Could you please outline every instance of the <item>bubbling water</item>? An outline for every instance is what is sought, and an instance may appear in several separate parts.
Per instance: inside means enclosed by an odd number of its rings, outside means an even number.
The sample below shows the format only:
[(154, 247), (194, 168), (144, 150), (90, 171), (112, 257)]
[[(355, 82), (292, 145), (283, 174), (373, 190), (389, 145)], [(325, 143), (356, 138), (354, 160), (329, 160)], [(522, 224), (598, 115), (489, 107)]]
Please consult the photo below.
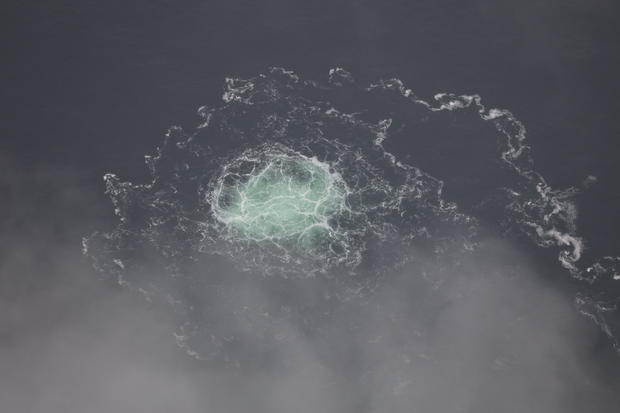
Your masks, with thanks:
[[(619, 299), (614, 288), (620, 277), (620, 257), (607, 257), (597, 260), (585, 251), (576, 227), (577, 210), (573, 200), (579, 189), (554, 190), (534, 168), (524, 126), (507, 110), (486, 108), (478, 95), (437, 94), (432, 101), (421, 100), (397, 78), (365, 86), (358, 84), (346, 70), (332, 69), (327, 82), (308, 81), (283, 68), (271, 68), (268, 72), (248, 79), (227, 79), (222, 106), (200, 108), (201, 123), (189, 133), (178, 127), (171, 128), (161, 148), (147, 158), (153, 182), (146, 184), (123, 182), (112, 173), (105, 176), (106, 188), (120, 221), (111, 233), (97, 232), (84, 239), (84, 252), (93, 259), (94, 266), (148, 297), (162, 297), (190, 319), (180, 338), (183, 346), (195, 353), (193, 342), (213, 348), (214, 332), (199, 304), (170, 290), (170, 278), (191, 287), (205, 281), (226, 284), (216, 269), (193, 276), (191, 270), (200, 259), (221, 256), (246, 274), (278, 275), (259, 279), (280, 289), (282, 279), (325, 282), (325, 293), (316, 305), (322, 311), (332, 299), (343, 302), (371, 295), (377, 285), (406, 263), (417, 265), (431, 256), (451, 275), (463, 256), (475, 250), (485, 231), (527, 235), (537, 246), (553, 249), (564, 269), (583, 285), (576, 300), (579, 310), (594, 320), (620, 351), (620, 331), (615, 320)], [(267, 314), (270, 324), (296, 315), (304, 318), (305, 307), (283, 306), (280, 313), (256, 308), (256, 314)], [(164, 277), (156, 277), (145, 257), (165, 268)], [(422, 266), (412, 277), (428, 276)], [(219, 295), (224, 290), (208, 288)], [(440, 278), (432, 285), (442, 286)]]
[(282, 247), (293, 248), (299, 252), (316, 253), (327, 245), (332, 245), (340, 238), (334, 220), (349, 210), (347, 203), (348, 188), (341, 176), (326, 163), (294, 152), (286, 153), (282, 150), (268, 151), (256, 157), (247, 153), (223, 168), (212, 193), (212, 211), (215, 218), (227, 228), (236, 239), (262, 244), (269, 243)]

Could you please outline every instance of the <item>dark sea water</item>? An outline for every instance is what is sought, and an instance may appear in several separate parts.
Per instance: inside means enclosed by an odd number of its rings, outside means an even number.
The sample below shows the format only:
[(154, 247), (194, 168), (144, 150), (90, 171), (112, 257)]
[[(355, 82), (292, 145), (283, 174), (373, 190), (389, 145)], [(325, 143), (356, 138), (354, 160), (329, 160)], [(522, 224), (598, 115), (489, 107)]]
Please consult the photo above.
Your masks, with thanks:
[[(0, 365), (0, 410), (15, 412), (170, 412), (304, 411), (537, 412), (615, 411), (620, 405), (620, 361), (615, 345), (620, 317), (615, 310), (620, 291), (611, 278), (603, 283), (581, 282), (558, 262), (558, 248), (540, 248), (488, 209), (475, 209), (486, 187), (504, 182), (497, 154), (501, 142), (484, 121), (474, 122), (467, 111), (438, 115), (444, 129), (426, 126), (424, 116), (403, 115), (403, 129), (396, 129), (385, 147), (401, 160), (446, 183), (443, 196), (484, 227), (471, 236), (479, 250), (433, 261), (426, 258), (437, 244), (418, 246), (416, 256), (382, 281), (373, 293), (355, 301), (329, 281), (248, 277), (225, 256), (200, 258), (182, 268), (191, 281), (169, 280), (170, 259), (144, 252), (141, 283), (133, 290), (118, 285), (116, 278), (93, 270), (92, 261), (82, 255), (82, 238), (96, 231), (111, 233), (118, 222), (101, 178), (108, 172), (139, 185), (151, 182), (143, 157), (162, 145), (167, 128), (180, 124), (188, 134), (205, 119), (196, 114), (197, 107), (221, 108), (226, 78), (249, 79), (276, 66), (292, 70), (303, 79), (327, 82), (330, 68), (345, 68), (361, 86), (396, 77), (421, 100), (434, 103), (434, 94), (479, 95), (486, 108), (508, 109), (526, 128), (533, 168), (554, 190), (580, 189), (571, 200), (577, 212), (573, 234), (583, 239), (584, 253), (577, 265), (582, 272), (605, 256), (618, 256), (620, 149), (618, 142), (618, 6), (611, 0), (471, 1), (161, 1), (87, 1), (5, 2), (3, 17), (3, 118), (0, 145), (0, 190), (6, 200), (0, 210)], [(343, 112), (359, 110), (369, 117), (400, 109), (373, 107), (347, 93), (334, 98)], [(607, 305), (603, 328), (582, 314), (574, 298), (582, 294)], [(107, 245), (131, 251), (138, 250), (123, 234)], [(461, 137), (473, 141), (487, 133), (493, 137), (493, 145), (468, 146)], [(439, 231), (457, 221), (439, 218)], [(408, 136), (425, 136), (409, 145)], [(237, 148), (226, 141), (226, 153)], [(211, 274), (206, 282), (195, 274)]]

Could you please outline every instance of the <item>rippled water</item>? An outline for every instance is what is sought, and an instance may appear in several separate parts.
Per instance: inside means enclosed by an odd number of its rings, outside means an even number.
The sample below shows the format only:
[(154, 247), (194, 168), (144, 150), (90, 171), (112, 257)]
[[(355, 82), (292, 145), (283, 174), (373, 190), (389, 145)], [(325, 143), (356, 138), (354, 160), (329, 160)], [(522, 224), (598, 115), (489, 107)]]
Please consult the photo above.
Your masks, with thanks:
[[(483, 233), (489, 230), (517, 240), (523, 237), (557, 257), (566, 274), (583, 285), (575, 300), (580, 311), (593, 319), (617, 347), (618, 334), (608, 318), (616, 311), (617, 298), (607, 294), (607, 285), (618, 280), (620, 258), (610, 257), (582, 264), (583, 241), (576, 228), (577, 210), (572, 198), (581, 191), (577, 188), (553, 189), (535, 169), (526, 140), (526, 128), (507, 110), (486, 108), (479, 96), (436, 95), (433, 102), (422, 101), (397, 78), (361, 86), (344, 69), (331, 69), (327, 82), (306, 81), (286, 69), (275, 68), (249, 79), (227, 79), (222, 106), (199, 108), (201, 123), (194, 131), (173, 127), (156, 154), (146, 157), (153, 181), (145, 186), (122, 182), (113, 173), (105, 176), (108, 191), (121, 222), (113, 232), (97, 233), (85, 240), (85, 251), (99, 269), (149, 297), (163, 297), (188, 317), (178, 336), (179, 343), (199, 358), (210, 351), (188, 344), (190, 336), (212, 330), (192, 313), (194, 305), (171, 287), (168, 278), (152, 277), (143, 257), (156, 257), (156, 267), (182, 284), (190, 265), (205, 256), (219, 256), (241, 271), (273, 283), (274, 279), (327, 280), (329, 303), (365, 299), (389, 272), (415, 260), (412, 250), (423, 250), (448, 267), (456, 262), (454, 257), (475, 253)], [(266, 318), (278, 321), (278, 310)]]

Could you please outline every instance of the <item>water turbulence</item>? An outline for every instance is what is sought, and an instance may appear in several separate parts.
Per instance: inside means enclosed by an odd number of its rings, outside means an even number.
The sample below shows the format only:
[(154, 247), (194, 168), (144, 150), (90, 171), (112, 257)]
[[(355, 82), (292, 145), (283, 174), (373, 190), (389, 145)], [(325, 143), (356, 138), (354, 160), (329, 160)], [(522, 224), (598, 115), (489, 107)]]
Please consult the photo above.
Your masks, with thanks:
[(347, 199), (350, 191), (341, 176), (326, 163), (300, 154), (283, 147), (254, 151), (248, 151), (223, 168), (209, 195), (213, 214), (228, 239), (238, 243), (248, 243), (274, 254), (282, 254), (288, 260), (310, 258), (336, 260), (350, 248), (347, 244), (347, 236), (338, 225), (338, 221), (350, 212)]
[[(333, 69), (327, 82), (306, 81), (288, 70), (275, 68), (250, 79), (227, 78), (221, 106), (199, 108), (200, 124), (188, 131), (176, 126), (170, 129), (160, 149), (145, 158), (153, 179), (144, 185), (121, 181), (114, 173), (105, 175), (106, 187), (120, 222), (113, 231), (96, 233), (84, 240), (84, 250), (98, 269), (151, 300), (162, 299), (181, 313), (182, 327), (177, 339), (193, 355), (200, 356), (224, 348), (229, 332), (217, 330), (218, 320), (210, 317), (222, 309), (204, 308), (224, 301), (238, 324), (247, 321), (246, 308), (252, 309), (252, 317), (265, 317), (251, 325), (269, 329), (293, 319), (309, 320), (308, 310), (323, 316), (334, 306), (371, 295), (374, 288), (405, 263), (421, 265), (416, 256), (423, 255), (441, 268), (453, 266), (446, 274), (459, 274), (458, 263), (463, 256), (476, 252), (484, 230), (531, 241), (531, 245), (549, 250), (566, 273), (582, 286), (576, 300), (579, 309), (598, 324), (618, 349), (618, 327), (612, 321), (620, 299), (611, 293), (620, 278), (620, 258), (591, 256), (577, 230), (576, 188), (556, 190), (534, 168), (524, 126), (507, 110), (485, 108), (479, 96), (436, 95), (430, 102), (419, 98), (398, 79), (385, 80), (367, 86), (359, 85), (346, 70)], [(268, 310), (270, 300), (255, 308), (237, 297), (240, 290), (230, 271), (205, 266), (192, 272), (193, 265), (216, 257), (238, 270), (243, 281), (277, 289), (300, 282), (305, 286), (325, 290), (310, 307), (292, 303)], [(193, 297), (198, 290), (214, 295), (209, 299)], [(416, 267), (414, 277), (428, 277), (422, 267)], [(427, 280), (436, 287), (442, 280)]]

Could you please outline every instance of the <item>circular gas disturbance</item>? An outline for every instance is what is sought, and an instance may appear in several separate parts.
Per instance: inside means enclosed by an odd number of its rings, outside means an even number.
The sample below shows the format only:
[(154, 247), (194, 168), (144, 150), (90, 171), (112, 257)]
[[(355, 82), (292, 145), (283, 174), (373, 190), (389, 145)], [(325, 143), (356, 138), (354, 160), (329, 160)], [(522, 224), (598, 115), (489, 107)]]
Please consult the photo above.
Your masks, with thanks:
[(334, 253), (338, 239), (342, 238), (335, 222), (340, 215), (348, 210), (347, 202), (348, 188), (341, 176), (326, 163), (297, 153), (286, 153), (278, 151), (261, 154), (257, 157), (243, 156), (226, 167), (217, 181), (213, 195), (212, 210), (216, 219), (227, 227), (235, 241), (250, 241), (261, 244), (271, 244), (288, 252), (292, 246), (298, 253), (314, 255), (319, 253), (324, 247), (330, 247)]

